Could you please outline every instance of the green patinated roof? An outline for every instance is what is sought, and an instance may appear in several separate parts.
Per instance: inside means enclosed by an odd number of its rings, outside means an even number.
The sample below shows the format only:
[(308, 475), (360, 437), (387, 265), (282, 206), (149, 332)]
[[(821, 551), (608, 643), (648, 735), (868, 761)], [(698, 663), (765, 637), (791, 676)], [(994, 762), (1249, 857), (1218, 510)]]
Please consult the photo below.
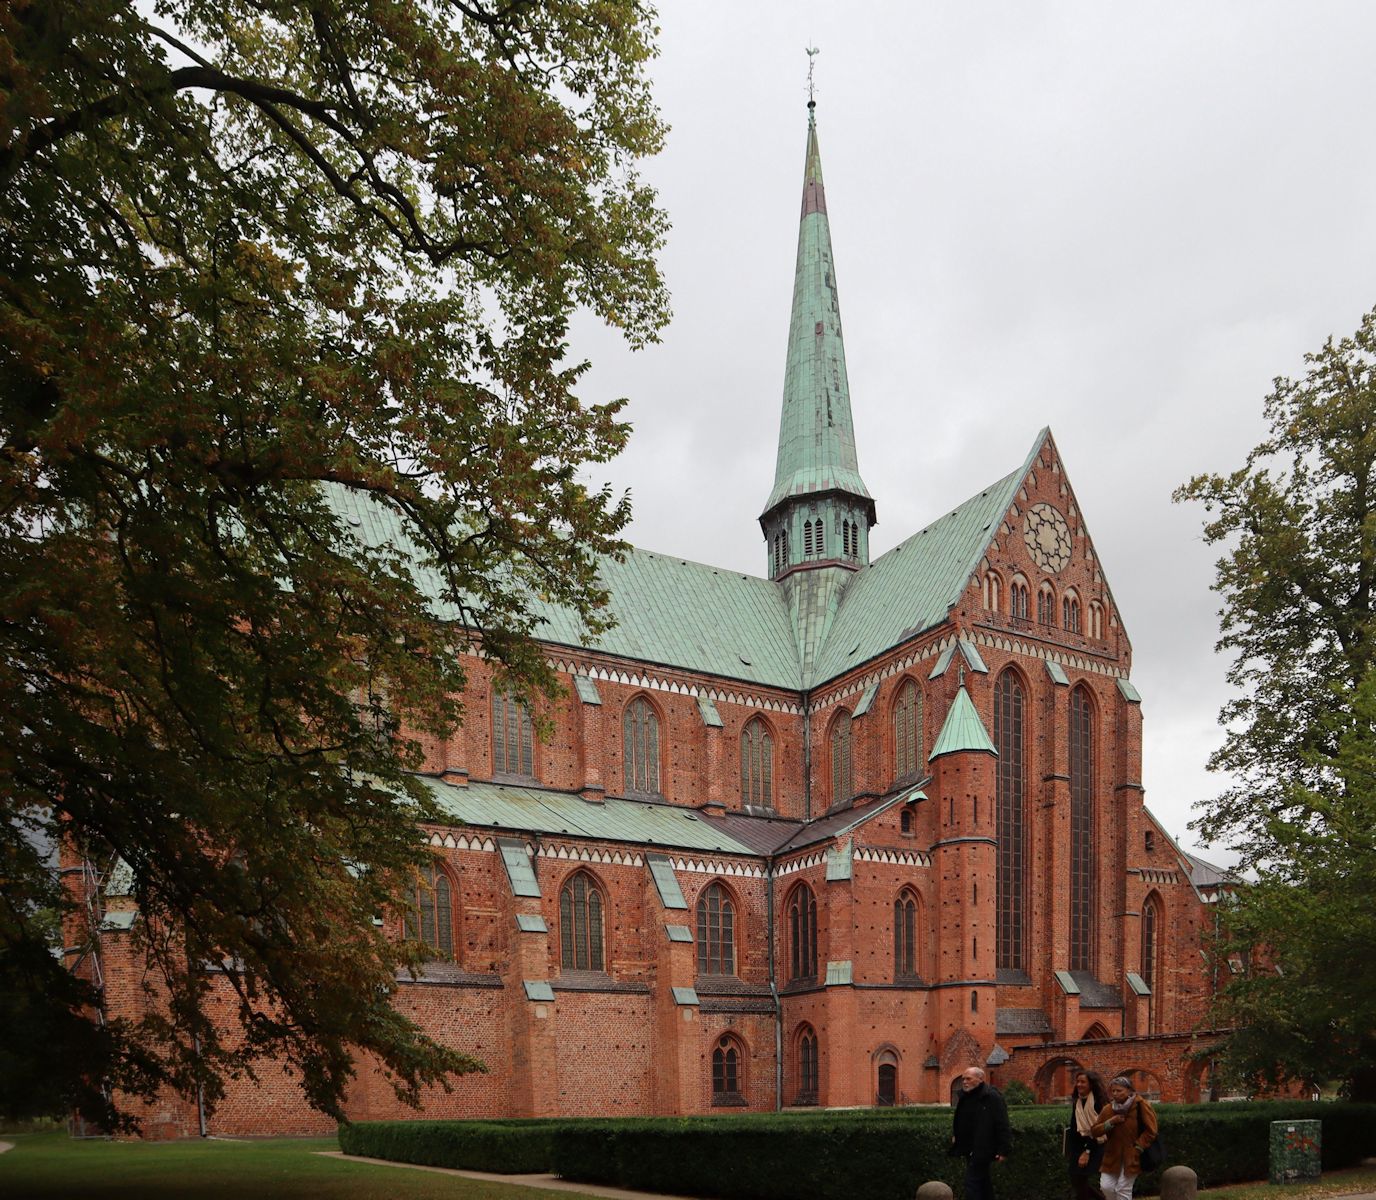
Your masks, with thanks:
[(998, 754), (965, 688), (962, 683), (948, 712), (937, 740), (929, 757), (929, 763), (946, 754), (967, 751), (978, 751)]
[[(644, 662), (680, 667), (738, 680), (793, 689), (801, 686), (794, 627), (785, 592), (773, 581), (634, 548), (620, 561), (604, 558), (599, 567), (600, 578), (609, 591), (616, 626), (600, 638), (591, 638), (573, 612), (535, 599), (531, 606), (543, 623), (536, 636), (547, 643), (592, 649)], [(356, 535), (371, 547), (392, 547), (419, 558), (402, 520), (381, 502), (336, 487), (327, 491), (332, 504)], [(456, 620), (458, 611), (441, 601), (441, 580), (437, 571), (420, 565), (414, 569), (419, 583), (433, 599), (437, 617)]]
[(814, 113), (810, 108), (802, 206), (789, 333), (775, 482), (763, 512), (767, 513), (787, 498), (838, 490), (870, 501), (869, 493), (859, 475), (850, 402), (837, 288)]
[(808, 687), (827, 681), (920, 633), (941, 623), (959, 599), (995, 534), (1049, 431), (1040, 431), (1023, 465), (857, 572), (846, 589)]
[(506, 833), (562, 834), (617, 842), (736, 854), (755, 855), (754, 851), (706, 818), (682, 807), (612, 798), (600, 804), (584, 801), (578, 794), (477, 781), (460, 788), (426, 776), (422, 781), (445, 816), (474, 827)]
[[(610, 609), (619, 624), (599, 639), (591, 639), (572, 612), (535, 600), (532, 605), (544, 624), (537, 634), (546, 643), (601, 651), (626, 658), (787, 689), (799, 689), (825, 682), (942, 622), (963, 591), (1047, 434), (1040, 432), (1024, 465), (848, 578), (815, 669), (804, 679), (787, 588), (766, 579), (633, 548), (622, 562), (605, 559), (599, 573), (611, 596)], [(382, 503), (337, 487), (328, 491), (336, 510), (361, 540), (374, 547), (412, 548), (402, 520)], [(419, 567), (416, 576), (434, 599), (437, 616), (452, 620), (458, 613), (440, 601), (440, 578), (433, 569)]]

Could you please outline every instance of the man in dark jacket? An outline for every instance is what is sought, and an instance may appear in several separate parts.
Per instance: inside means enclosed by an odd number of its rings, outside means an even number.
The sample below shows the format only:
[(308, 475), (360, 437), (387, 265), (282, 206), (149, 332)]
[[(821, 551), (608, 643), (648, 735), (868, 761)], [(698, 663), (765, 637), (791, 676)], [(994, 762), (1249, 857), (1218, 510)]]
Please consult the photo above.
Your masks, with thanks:
[(1003, 1161), (1011, 1152), (1011, 1137), (1006, 1106), (1001, 1094), (986, 1083), (984, 1071), (974, 1065), (963, 1071), (960, 1094), (955, 1109), (950, 1153), (966, 1161), (964, 1193), (966, 1200), (995, 1200), (990, 1171), (993, 1163)]

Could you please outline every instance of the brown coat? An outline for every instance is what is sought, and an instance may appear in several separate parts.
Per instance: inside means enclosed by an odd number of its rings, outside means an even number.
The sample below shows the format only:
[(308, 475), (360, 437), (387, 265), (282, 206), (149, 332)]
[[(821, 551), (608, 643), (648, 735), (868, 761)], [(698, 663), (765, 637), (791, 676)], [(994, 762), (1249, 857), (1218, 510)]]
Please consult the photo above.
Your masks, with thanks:
[(1100, 1169), (1104, 1174), (1116, 1175), (1124, 1171), (1131, 1177), (1140, 1174), (1140, 1151), (1156, 1139), (1158, 1128), (1157, 1118), (1150, 1104), (1139, 1095), (1129, 1112), (1110, 1129), (1109, 1120), (1114, 1116), (1110, 1105), (1100, 1115), (1100, 1119), (1092, 1128), (1095, 1135), (1109, 1134)]

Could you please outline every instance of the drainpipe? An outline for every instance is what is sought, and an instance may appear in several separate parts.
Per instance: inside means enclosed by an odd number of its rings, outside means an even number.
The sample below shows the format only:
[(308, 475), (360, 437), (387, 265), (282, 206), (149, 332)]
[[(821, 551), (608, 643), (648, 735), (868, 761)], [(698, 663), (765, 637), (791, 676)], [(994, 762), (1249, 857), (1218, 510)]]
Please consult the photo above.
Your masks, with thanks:
[(767, 924), (768, 944), (768, 978), (774, 1010), (775, 1072), (775, 1111), (782, 1110), (783, 1086), (783, 1020), (781, 1002), (776, 980), (774, 883), (774, 858), (766, 857)]
[(804, 774), (804, 820), (812, 820), (811, 806), (812, 773), (810, 692), (804, 692), (802, 698), (803, 740)]

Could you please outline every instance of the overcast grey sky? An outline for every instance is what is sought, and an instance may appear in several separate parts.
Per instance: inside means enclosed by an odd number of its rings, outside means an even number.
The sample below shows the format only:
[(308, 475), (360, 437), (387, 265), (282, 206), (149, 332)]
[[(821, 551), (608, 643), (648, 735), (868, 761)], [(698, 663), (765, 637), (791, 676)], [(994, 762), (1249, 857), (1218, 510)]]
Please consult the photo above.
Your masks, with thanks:
[(1191, 807), (1220, 788), (1203, 764), (1220, 737), (1215, 715), (1228, 694), (1224, 661), (1215, 654), (1218, 598), (1209, 590), (1216, 554), (1200, 541), (1202, 509), (1171, 504), (1170, 491), (1197, 471), (1235, 469), (1262, 435), (1261, 406), (1274, 375), (1303, 373), (1303, 353), (1352, 330), (1376, 298), (1376, 155), (1369, 141), (1376, 101), (1376, 3), (1266, 2), (818, 4), (670, 0), (664, 6), (656, 94), (672, 130), (665, 154), (647, 166), (675, 225), (664, 259), (676, 316), (661, 345), (632, 356), (609, 335), (580, 323), (573, 349), (594, 358), (588, 398), (629, 395), (634, 438), (608, 477), (633, 491), (635, 544), (762, 575), (765, 551), (756, 519), (772, 483), (804, 156), (807, 44), (817, 45), (817, 113), (861, 471), (879, 509), (871, 544), (875, 556), (1020, 464), (1040, 426), (1050, 424), (1135, 650), (1134, 680), (1144, 696), (1146, 802), (1191, 849)]

